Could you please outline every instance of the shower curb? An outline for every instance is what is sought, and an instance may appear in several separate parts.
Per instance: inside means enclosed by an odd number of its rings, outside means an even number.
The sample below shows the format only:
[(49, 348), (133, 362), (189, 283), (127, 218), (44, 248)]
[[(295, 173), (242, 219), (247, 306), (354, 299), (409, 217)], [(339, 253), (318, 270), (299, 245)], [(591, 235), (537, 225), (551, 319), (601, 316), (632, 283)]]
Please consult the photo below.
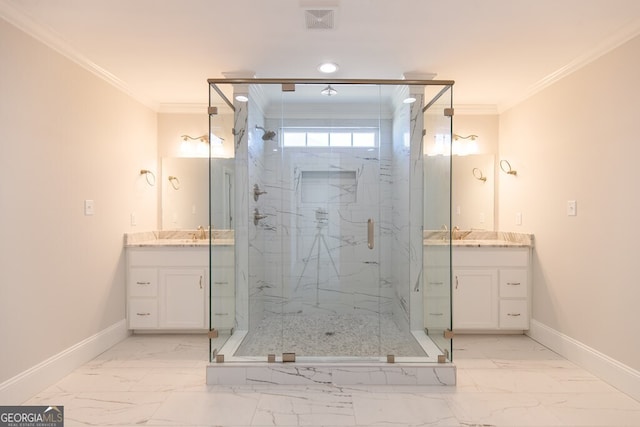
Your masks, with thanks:
[(231, 363), (212, 363), (206, 367), (206, 385), (249, 385), (270, 384), (293, 385), (334, 385), (338, 386), (357, 385), (404, 385), (437, 386), (456, 386), (457, 371), (455, 364), (451, 363), (440, 364), (436, 363), (330, 363), (299, 363), (229, 362)]

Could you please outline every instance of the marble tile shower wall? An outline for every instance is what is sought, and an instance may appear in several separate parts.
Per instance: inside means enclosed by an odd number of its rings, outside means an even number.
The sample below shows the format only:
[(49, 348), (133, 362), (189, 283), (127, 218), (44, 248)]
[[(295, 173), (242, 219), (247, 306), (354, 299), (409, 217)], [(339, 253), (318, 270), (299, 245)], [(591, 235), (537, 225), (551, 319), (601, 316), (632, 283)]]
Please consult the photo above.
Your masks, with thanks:
[(410, 297), (409, 292), (409, 269), (407, 263), (409, 256), (409, 220), (410, 150), (406, 143), (410, 131), (409, 108), (396, 108), (393, 121), (393, 135), (391, 172), (392, 190), (390, 197), (392, 208), (389, 233), (392, 247), (391, 256), (392, 265), (391, 278), (394, 287), (395, 305), (393, 312), (396, 323), (402, 327), (408, 329)]
[[(243, 190), (249, 195), (248, 230), (249, 267), (249, 301), (242, 304), (248, 304), (249, 320), (249, 330), (254, 330), (263, 317), (265, 309), (265, 299), (255, 297), (261, 294), (262, 287), (276, 279), (269, 276), (270, 270), (265, 268), (270, 264), (268, 248), (273, 249), (273, 244), (265, 239), (265, 232), (274, 217), (275, 212), (271, 208), (270, 199), (278, 196), (274, 188), (267, 188), (269, 180), (268, 173), (265, 169), (265, 162), (266, 142), (262, 140), (263, 131), (256, 126), (265, 127), (263, 115), (255, 112), (259, 111), (256, 104), (252, 102), (247, 123), (248, 145), (248, 173), (249, 181)], [(268, 215), (266, 219), (260, 221), (258, 226), (254, 225), (252, 219), (257, 210), (262, 215)], [(268, 191), (256, 200), (251, 194), (255, 184), (262, 191)]]
[[(348, 313), (359, 310), (370, 312), (389, 311), (393, 293), (383, 269), (381, 281), (378, 277), (378, 257), (389, 261), (390, 247), (388, 243), (390, 227), (383, 222), (391, 219), (391, 178), (388, 172), (390, 161), (390, 123), (385, 123), (382, 132), (383, 150), (379, 165), (377, 152), (364, 149), (347, 149), (327, 151), (322, 149), (273, 151), (264, 150), (263, 182), (268, 194), (261, 206), (267, 216), (257, 227), (256, 238), (264, 240), (264, 266), (261, 284), (254, 283), (255, 295), (262, 299), (266, 313), (295, 313), (301, 311), (311, 314), (322, 312)], [(313, 189), (308, 182), (303, 183), (303, 172), (316, 172), (333, 181), (331, 201), (314, 200)], [(379, 236), (373, 251), (367, 248), (367, 219), (373, 216), (378, 220), (377, 209), (381, 210), (381, 229), (385, 231)], [(352, 172), (353, 179), (336, 179), (330, 175), (334, 171)], [(318, 209), (328, 212), (326, 224), (316, 216)], [(266, 121), (269, 126), (279, 129), (282, 124)], [(377, 288), (381, 282), (386, 285), (381, 291)], [(261, 244), (255, 243), (256, 252)], [(255, 164), (258, 160), (252, 159), (250, 164)], [(316, 120), (312, 125), (321, 126)]]
[[(412, 229), (409, 219), (411, 195), (416, 192), (413, 174), (417, 174), (413, 150), (406, 145), (411, 126), (417, 126), (410, 118), (409, 108), (398, 108), (392, 119), (359, 122), (354, 125), (382, 125), (380, 137), (380, 153), (364, 149), (320, 150), (282, 150), (278, 147), (283, 120), (265, 118), (259, 106), (250, 100), (249, 104), (238, 104), (234, 126), (237, 135), (236, 148), (238, 219), (236, 223), (237, 266), (236, 319), (238, 329), (252, 330), (257, 323), (270, 314), (303, 312), (307, 314), (332, 312), (340, 314), (359, 312), (393, 314), (399, 324), (406, 324), (411, 303), (410, 278), (420, 274), (421, 254), (416, 255), (410, 246)], [(303, 190), (303, 172), (331, 173), (337, 171), (353, 172), (353, 180), (339, 179), (333, 190), (334, 201), (329, 203), (307, 197)], [(367, 248), (367, 220), (370, 216), (376, 218), (376, 244), (373, 251)], [(306, 120), (306, 126), (354, 126), (353, 120), (323, 122)], [(264, 141), (257, 126), (276, 131), (279, 137), (274, 141)], [(318, 209), (327, 210), (327, 224), (319, 228), (316, 213)], [(254, 183), (267, 192), (256, 201), (251, 196)], [(254, 225), (253, 216), (255, 208), (266, 217)], [(295, 120), (287, 120), (286, 126), (302, 125)], [(408, 258), (413, 265), (407, 269)], [(421, 242), (419, 230), (416, 238)], [(417, 214), (421, 218), (421, 208)]]
[[(235, 151), (235, 173), (236, 177), (235, 198), (237, 208), (235, 226), (235, 256), (236, 306), (235, 312), (236, 318), (236, 327), (240, 330), (247, 330), (249, 326), (249, 306), (248, 301), (250, 292), (249, 277), (249, 226), (248, 215), (250, 207), (249, 190), (249, 185), (248, 128), (248, 110), (252, 108), (249, 103), (234, 101), (235, 113), (234, 117)], [(243, 92), (236, 89), (235, 96)], [(245, 90), (244, 95), (249, 94)]]

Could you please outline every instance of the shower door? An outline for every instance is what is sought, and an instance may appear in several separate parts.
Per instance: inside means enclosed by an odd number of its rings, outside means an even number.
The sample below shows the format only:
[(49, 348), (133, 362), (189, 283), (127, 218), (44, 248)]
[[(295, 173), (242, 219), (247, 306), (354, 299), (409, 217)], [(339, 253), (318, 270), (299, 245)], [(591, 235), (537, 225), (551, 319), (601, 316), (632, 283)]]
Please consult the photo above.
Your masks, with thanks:
[[(339, 97), (323, 96), (319, 85), (296, 85), (295, 91), (282, 91), (280, 86), (262, 86), (261, 93), (268, 99), (264, 115), (249, 116), (250, 153), (259, 153), (260, 161), (250, 160), (250, 187), (257, 186), (266, 192), (254, 203), (260, 218), (254, 226), (254, 238), (250, 240), (250, 280), (259, 290), (249, 303), (256, 324), (250, 325), (248, 342), (268, 341), (268, 345), (258, 350), (276, 354), (295, 353), (296, 357), (377, 357), (380, 353), (380, 314), (385, 308), (380, 281), (380, 139), (383, 132), (377, 107), (379, 100), (378, 88), (368, 88), (370, 93), (358, 92), (359, 102), (374, 112), (367, 116), (354, 117), (354, 109), (342, 105)], [(337, 88), (343, 97), (354, 87)], [(251, 121), (255, 116), (257, 123), (252, 126)]]
[[(331, 86), (313, 81), (283, 81), (267, 79), (224, 81), (210, 79), (210, 129), (233, 143), (235, 177), (234, 206), (234, 292), (217, 298), (212, 287), (212, 308), (232, 298), (236, 304), (211, 314), (210, 328), (225, 331), (218, 316), (233, 315), (232, 332), (222, 348), (212, 344), (211, 355), (222, 352), (228, 362), (277, 360), (293, 357), (297, 360), (387, 361), (391, 355), (397, 362), (432, 361), (450, 352), (450, 340), (439, 344), (437, 336), (450, 327), (450, 315), (443, 314), (437, 329), (425, 321), (424, 305), (433, 295), (427, 296), (423, 283), (423, 226), (433, 227), (424, 209), (438, 209), (437, 225), (448, 223), (449, 202), (437, 195), (450, 190), (439, 181), (429, 180), (423, 172), (423, 141), (430, 115), (425, 84), (400, 82), (333, 81)], [(217, 256), (212, 245), (212, 266)], [(445, 308), (451, 301), (441, 298)], [(216, 271), (210, 271), (214, 285)]]
[[(409, 285), (406, 277), (409, 267), (409, 250), (398, 239), (397, 230), (408, 223), (408, 199), (398, 199), (402, 191), (394, 192), (394, 175), (405, 173), (400, 156), (409, 157), (400, 124), (394, 122), (398, 107), (397, 87), (375, 85), (335, 85), (336, 94), (329, 96), (321, 94), (327, 85), (297, 84), (294, 91), (283, 91), (281, 85), (250, 86), (248, 123), (249, 169), (248, 191), (256, 196), (250, 198), (249, 239), (249, 330), (241, 351), (246, 355), (295, 353), (296, 357), (378, 359), (389, 354), (396, 356), (417, 356), (425, 354), (409, 332)], [(252, 109), (252, 98), (263, 102)], [(410, 127), (407, 114), (403, 129)]]

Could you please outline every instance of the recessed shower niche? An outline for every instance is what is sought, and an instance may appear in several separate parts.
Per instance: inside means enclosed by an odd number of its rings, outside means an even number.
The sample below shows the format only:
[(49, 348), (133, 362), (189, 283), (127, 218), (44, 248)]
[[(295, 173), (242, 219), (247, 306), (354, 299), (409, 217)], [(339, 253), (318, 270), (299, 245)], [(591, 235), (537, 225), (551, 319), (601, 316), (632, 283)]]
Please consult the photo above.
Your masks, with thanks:
[[(444, 337), (446, 328), (425, 330), (422, 276), (423, 229), (450, 225), (450, 170), (440, 169), (425, 189), (423, 139), (451, 131), (452, 82), (422, 81), (326, 81), (258, 79), (210, 79), (210, 132), (219, 134), (221, 126), (232, 121), (235, 151), (235, 319), (233, 328), (216, 328), (215, 316), (211, 316), (211, 362), (207, 370), (207, 383), (238, 383), (318, 381), (341, 383), (378, 383), (455, 384), (455, 368), (451, 363), (451, 339)], [(336, 93), (329, 97), (320, 93), (329, 82)], [(442, 299), (442, 313), (450, 313), (450, 299)], [(263, 192), (257, 199), (253, 197), (256, 186)], [(211, 245), (211, 257), (216, 258), (216, 247)], [(211, 280), (215, 283), (216, 271), (212, 267)], [(221, 119), (225, 115), (233, 115), (233, 121)], [(450, 269), (448, 263), (437, 268)]]
[(302, 170), (300, 174), (300, 201), (305, 204), (309, 203), (330, 204), (344, 204), (356, 202), (357, 194), (357, 190), (356, 171), (306, 171)]

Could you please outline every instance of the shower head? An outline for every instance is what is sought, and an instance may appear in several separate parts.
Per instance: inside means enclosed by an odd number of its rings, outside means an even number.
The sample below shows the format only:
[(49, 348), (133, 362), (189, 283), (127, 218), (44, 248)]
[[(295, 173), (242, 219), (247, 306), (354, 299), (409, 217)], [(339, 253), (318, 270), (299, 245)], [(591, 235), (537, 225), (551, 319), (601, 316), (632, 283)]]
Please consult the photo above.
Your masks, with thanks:
[(264, 128), (260, 126), (256, 125), (256, 129), (259, 129), (263, 131), (264, 133), (262, 137), (262, 140), (265, 141), (272, 141), (276, 135), (277, 134), (273, 131), (267, 130)]

